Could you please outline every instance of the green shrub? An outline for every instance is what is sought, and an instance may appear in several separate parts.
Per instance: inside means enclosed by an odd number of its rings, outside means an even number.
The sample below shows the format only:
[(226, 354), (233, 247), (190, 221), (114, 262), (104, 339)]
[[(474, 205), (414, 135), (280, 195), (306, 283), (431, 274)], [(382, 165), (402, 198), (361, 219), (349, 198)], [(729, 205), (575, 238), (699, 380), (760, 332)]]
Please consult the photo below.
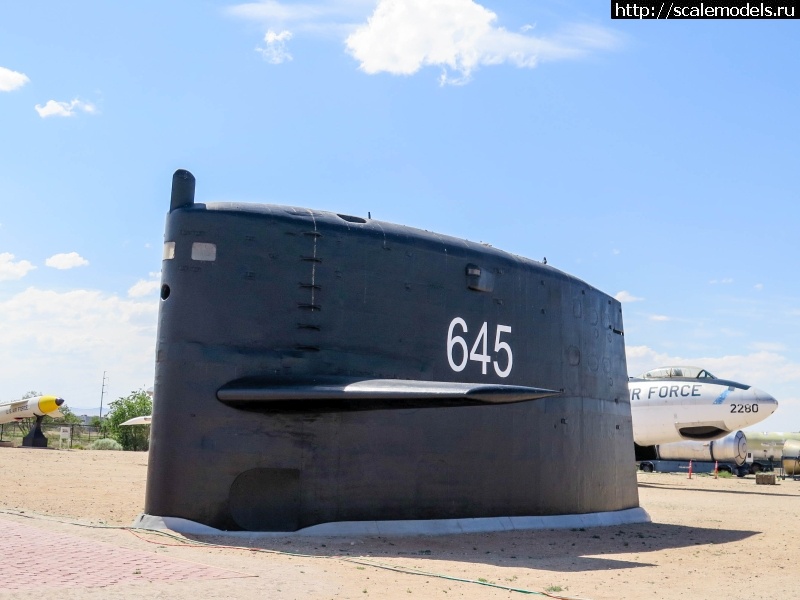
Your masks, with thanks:
[(93, 442), (89, 447), (89, 449), (94, 450), (111, 450), (122, 451), (123, 447), (117, 441), (110, 438), (102, 438)]

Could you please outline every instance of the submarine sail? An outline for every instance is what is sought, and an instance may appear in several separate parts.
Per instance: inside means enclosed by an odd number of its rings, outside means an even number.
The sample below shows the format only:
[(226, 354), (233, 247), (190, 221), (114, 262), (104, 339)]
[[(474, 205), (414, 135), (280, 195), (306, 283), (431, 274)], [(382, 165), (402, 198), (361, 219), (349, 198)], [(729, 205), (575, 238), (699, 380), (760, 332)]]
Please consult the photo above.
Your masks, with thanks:
[(395, 224), (318, 210), (264, 204), (196, 203), (193, 174), (176, 171), (166, 226), (156, 358), (155, 395), (145, 507), (145, 514), (186, 519), (222, 530), (290, 532), (322, 523), (563, 515), (621, 511), (638, 506), (620, 302), (580, 280), (550, 266), (480, 244)]

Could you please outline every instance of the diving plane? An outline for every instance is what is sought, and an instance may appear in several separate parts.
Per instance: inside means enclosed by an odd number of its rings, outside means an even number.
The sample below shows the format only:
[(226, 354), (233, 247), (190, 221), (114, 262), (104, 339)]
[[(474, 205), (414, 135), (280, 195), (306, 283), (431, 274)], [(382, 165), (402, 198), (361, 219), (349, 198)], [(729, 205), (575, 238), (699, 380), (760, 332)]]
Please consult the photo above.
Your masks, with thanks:
[(0, 404), (0, 424), (19, 421), (22, 419), (49, 416), (56, 418), (63, 416), (59, 409), (64, 403), (64, 399), (50, 395), (43, 395), (4, 403)]
[(630, 377), (628, 384), (630, 396), (633, 432), (637, 460), (652, 458), (650, 450), (655, 445), (691, 440), (709, 441), (721, 438), (731, 432), (756, 424), (772, 414), (779, 407), (776, 399), (766, 392), (745, 384), (717, 378), (705, 369), (688, 366), (670, 366), (651, 370), (637, 377)]

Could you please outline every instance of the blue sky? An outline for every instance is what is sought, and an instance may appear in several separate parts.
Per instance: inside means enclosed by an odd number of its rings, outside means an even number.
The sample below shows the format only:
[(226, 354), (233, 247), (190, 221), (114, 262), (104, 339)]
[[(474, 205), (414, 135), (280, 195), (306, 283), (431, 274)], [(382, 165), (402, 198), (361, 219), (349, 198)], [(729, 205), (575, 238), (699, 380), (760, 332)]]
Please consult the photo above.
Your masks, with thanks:
[(800, 431), (800, 288), (798, 281), (800, 114), (800, 35), (796, 21), (611, 21), (608, 3), (575, 1), (363, 0), (234, 3), (206, 1), (4, 3), (0, 17), (0, 399), (11, 400), (30, 390), (61, 394), (72, 407), (98, 407), (103, 373), (107, 372), (106, 402), (152, 384), (163, 228), (173, 170), (186, 167), (196, 175), (198, 200), (268, 202), (364, 215), (482, 242), (549, 263), (622, 300), (629, 374), (672, 363), (699, 364), (718, 375), (756, 385), (777, 397), (781, 408), (756, 430)]

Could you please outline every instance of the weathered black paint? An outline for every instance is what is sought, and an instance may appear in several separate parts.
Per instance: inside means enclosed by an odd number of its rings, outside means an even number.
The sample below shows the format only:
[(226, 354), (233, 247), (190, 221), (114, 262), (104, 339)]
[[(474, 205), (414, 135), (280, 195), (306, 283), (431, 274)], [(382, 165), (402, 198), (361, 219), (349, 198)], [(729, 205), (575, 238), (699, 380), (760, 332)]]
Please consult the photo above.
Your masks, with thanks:
[[(174, 242), (174, 257), (163, 262), (153, 419), (145, 512), (152, 515), (180, 517), (228, 530), (291, 531), (322, 522), (575, 514), (638, 507), (620, 303), (583, 282), (548, 266), (478, 244), (398, 225), (307, 209), (251, 204), (194, 204), (194, 178), (186, 171), (175, 173), (164, 242)], [(463, 319), (469, 331), (454, 328), (471, 349), (483, 324), (487, 323), (487, 352), (497, 364), (469, 360), (461, 372), (454, 371), (448, 362), (447, 330), (455, 317)], [(215, 244), (214, 260), (192, 260), (194, 243)], [(494, 351), (498, 340), (509, 344), (514, 363), (507, 377), (498, 376), (509, 364), (505, 350)], [(347, 394), (380, 379), (375, 397)], [(403, 394), (404, 383), (416, 391), (411, 405)], [(460, 347), (455, 345), (452, 360), (461, 363)], [(428, 392), (424, 382), (439, 382)], [(441, 388), (451, 397), (436, 397)]]

